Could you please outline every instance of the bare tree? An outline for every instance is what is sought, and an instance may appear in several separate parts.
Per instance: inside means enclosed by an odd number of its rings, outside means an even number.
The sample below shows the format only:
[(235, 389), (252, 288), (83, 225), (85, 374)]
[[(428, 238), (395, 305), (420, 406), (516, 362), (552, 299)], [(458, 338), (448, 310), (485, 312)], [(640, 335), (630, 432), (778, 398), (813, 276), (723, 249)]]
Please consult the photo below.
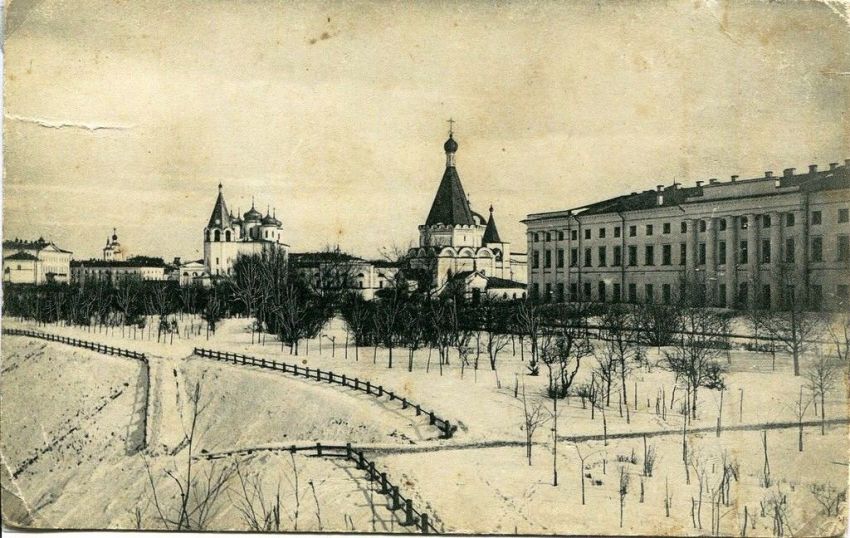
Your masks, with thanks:
[(800, 304), (792, 298), (789, 298), (786, 310), (766, 313), (763, 320), (764, 330), (783, 348), (792, 355), (794, 375), (800, 376), (800, 356), (812, 347), (813, 342), (822, 332), (824, 328), (824, 320), (822, 314), (804, 310)]
[(533, 436), (535, 431), (549, 419), (545, 415), (545, 411), (542, 402), (538, 401), (531, 404), (527, 401), (526, 394), (525, 383), (523, 379), (522, 390), (522, 399), (524, 418), (523, 427), (526, 439), (526, 454), (529, 466), (532, 466), (532, 452)]
[(239, 489), (236, 497), (231, 499), (249, 529), (254, 532), (279, 532), (281, 528), (281, 505), (280, 480), (278, 480), (273, 498), (267, 499), (264, 489), (262, 475), (258, 472), (249, 472), (243, 469), (239, 461), (235, 461), (235, 472), (239, 482)]
[(821, 423), (821, 433), (825, 436), (825, 402), (826, 394), (834, 389), (837, 378), (842, 369), (836, 362), (826, 357), (819, 354), (814, 363), (813, 362), (804, 374), (808, 381), (808, 388), (814, 398), (819, 399), (820, 403)]
[(831, 484), (816, 483), (809, 486), (809, 490), (818, 503), (822, 506), (823, 512), (826, 516), (840, 516), (842, 504), (846, 504), (847, 498), (847, 488), (841, 489), (837, 488)]
[(837, 316), (830, 320), (828, 327), (829, 334), (835, 348), (836, 356), (838, 360), (847, 363), (850, 356), (850, 312), (842, 311)]
[(601, 321), (603, 328), (600, 333), (602, 344), (603, 352), (607, 354), (617, 363), (621, 382), (621, 393), (626, 412), (626, 422), (630, 424), (630, 418), (627, 389), (627, 378), (633, 364), (640, 359), (641, 355), (636, 333), (630, 328), (633, 324), (633, 319), (625, 309), (620, 306), (616, 305), (606, 312)]
[(623, 515), (625, 500), (627, 494), (629, 490), (630, 480), (630, 476), (624, 466), (619, 466), (619, 488), (618, 490), (619, 498), (620, 518), (619, 523), (621, 529), (623, 526)]
[(519, 334), (528, 337), (530, 342), (530, 358), (527, 368), (530, 375), (535, 376), (539, 374), (538, 351), (538, 339), (540, 335), (541, 325), (540, 307), (530, 298), (526, 297), (517, 304), (517, 311), (515, 319), (516, 329)]

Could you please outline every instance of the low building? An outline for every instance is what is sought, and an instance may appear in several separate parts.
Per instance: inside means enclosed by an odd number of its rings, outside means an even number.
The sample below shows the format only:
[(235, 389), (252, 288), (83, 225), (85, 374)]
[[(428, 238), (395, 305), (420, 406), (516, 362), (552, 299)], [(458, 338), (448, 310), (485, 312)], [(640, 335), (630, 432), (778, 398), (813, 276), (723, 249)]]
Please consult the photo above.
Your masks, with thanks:
[(379, 290), (393, 286), (402, 264), (381, 260), (367, 260), (336, 251), (328, 252), (296, 253), (290, 254), (290, 263), (293, 263), (300, 275), (318, 292), (356, 292), (367, 300), (371, 300)]
[(16, 239), (3, 241), (3, 282), (33, 284), (42, 284), (50, 282), (69, 282), (71, 274), (70, 267), (72, 252), (61, 249), (52, 242), (39, 238), (38, 240), (30, 241)]
[(521, 282), (485, 275), (483, 271), (463, 271), (452, 276), (437, 293), (441, 293), (453, 289), (459, 290), (465, 298), (475, 304), (484, 297), (499, 300), (513, 300), (524, 299), (527, 293), (526, 284)]
[(160, 258), (141, 256), (135, 256), (124, 261), (88, 260), (76, 260), (71, 263), (72, 282), (83, 283), (92, 280), (97, 280), (115, 283), (124, 278), (136, 278), (147, 281), (167, 281), (165, 272), (166, 268), (165, 262)]
[(656, 189), (632, 193), (573, 209), (528, 215), (525, 220), (530, 258), (529, 283), (532, 296), (546, 301), (649, 302), (671, 303), (686, 293), (698, 293), (707, 305), (722, 307), (742, 307), (780, 308), (793, 302), (813, 308), (839, 308), (850, 303), (850, 159), (842, 166), (832, 162), (825, 171), (812, 164), (802, 175), (789, 168), (779, 177), (768, 171), (761, 177), (741, 180), (736, 174), (728, 181), (697, 181), (694, 186), (658, 185)]
[(203, 259), (185, 262), (181, 262), (179, 258), (173, 262), (174, 270), (172, 279), (178, 280), (180, 286), (186, 286), (194, 284), (208, 285), (210, 281), (209, 275), (205, 272), (205, 265)]

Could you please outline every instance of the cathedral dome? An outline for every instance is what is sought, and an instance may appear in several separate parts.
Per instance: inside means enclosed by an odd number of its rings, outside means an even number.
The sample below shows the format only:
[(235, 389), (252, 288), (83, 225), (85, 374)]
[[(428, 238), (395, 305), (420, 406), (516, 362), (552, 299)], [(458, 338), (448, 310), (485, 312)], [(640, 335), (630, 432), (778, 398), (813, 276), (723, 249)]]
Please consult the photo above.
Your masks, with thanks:
[(274, 226), (278, 225), (278, 221), (272, 216), (268, 213), (266, 216), (262, 218), (262, 225), (269, 225)]
[(258, 211), (252, 206), (252, 208), (244, 214), (244, 221), (248, 222), (249, 221), (259, 221), (263, 218), (262, 214)]
[(453, 153), (457, 152), (458, 146), (457, 142), (453, 139), (453, 135), (451, 133), (448, 140), (444, 143), (444, 149), (446, 153)]

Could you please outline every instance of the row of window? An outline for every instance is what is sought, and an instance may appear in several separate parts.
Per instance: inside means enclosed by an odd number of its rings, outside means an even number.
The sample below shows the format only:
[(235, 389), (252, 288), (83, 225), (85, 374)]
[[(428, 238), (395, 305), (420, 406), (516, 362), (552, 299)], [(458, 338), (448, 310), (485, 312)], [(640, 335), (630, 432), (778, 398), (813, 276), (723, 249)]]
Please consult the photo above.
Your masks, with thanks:
[[(593, 283), (585, 281), (580, 295), (577, 282), (570, 283), (569, 298), (565, 294), (564, 283), (557, 283), (554, 290), (551, 283), (545, 284), (545, 294), (542, 298), (547, 301), (563, 302), (569, 300), (593, 300), (599, 302), (615, 302), (626, 301), (631, 303), (644, 302), (655, 302), (660, 298), (656, 296), (656, 286), (651, 283), (644, 283), (642, 299), (638, 297), (638, 285), (630, 282), (627, 287), (627, 295), (623, 297), (620, 283), (611, 283), (611, 295), (608, 294), (608, 284), (603, 281), (596, 282), (596, 296), (593, 295)], [(823, 287), (819, 285), (810, 285), (809, 305), (819, 309), (823, 304)], [(735, 302), (738, 307), (748, 303), (750, 290), (748, 282), (741, 282), (738, 287)], [(761, 306), (768, 309), (771, 305), (771, 284), (763, 284), (759, 296), (754, 299)], [(671, 304), (675, 301), (672, 284), (665, 283), (660, 286), (661, 294), (660, 299), (663, 304)], [(850, 300), (850, 286), (843, 284), (837, 284), (835, 297), (842, 301)], [(715, 304), (722, 307), (727, 306), (727, 285), (720, 283)], [(788, 285), (781, 298), (783, 303), (796, 295), (795, 286)], [(533, 283), (532, 288), (532, 298), (541, 299), (539, 283)], [(685, 284), (679, 283), (679, 297), (685, 296), (687, 290), (683, 289)], [(703, 297), (707, 297), (707, 291), (703, 283), (702, 288)]]
[[(850, 236), (840, 234), (836, 239), (836, 262), (850, 262)], [(810, 246), (810, 262), (824, 262), (823, 236), (811, 237)], [(787, 263), (794, 263), (796, 259), (795, 238), (786, 238), (781, 259)], [(771, 239), (762, 239), (760, 247), (760, 263), (771, 263), (772, 255)], [(643, 253), (643, 266), (656, 266), (656, 245), (645, 245)], [(673, 244), (661, 245), (661, 254), (660, 265), (665, 266), (673, 265)], [(596, 250), (596, 267), (608, 267), (608, 246), (599, 246)], [(744, 265), (749, 263), (749, 243), (746, 239), (739, 242), (738, 263)], [(717, 264), (722, 265), (727, 263), (727, 242), (722, 240), (717, 243)], [(630, 244), (627, 248), (627, 266), (638, 266), (638, 246)], [(622, 263), (622, 246), (611, 246), (612, 254), (610, 266), (619, 267)], [(697, 245), (697, 265), (706, 265), (706, 243), (702, 242)], [(553, 268), (553, 249), (543, 250), (543, 268)], [(583, 267), (593, 267), (593, 248), (585, 248), (583, 254)], [(570, 248), (569, 267), (579, 267), (579, 248)], [(678, 264), (684, 266), (687, 262), (687, 243), (680, 243)], [(557, 249), (555, 263), (557, 268), (563, 268), (565, 264), (565, 249)], [(532, 269), (539, 269), (541, 260), (539, 249), (532, 252)]]
[[(552, 241), (554, 239), (561, 241), (565, 239), (565, 231), (555, 232), (536, 232), (531, 235), (532, 242)], [(850, 209), (841, 207), (838, 212), (837, 220), (838, 224), (850, 222)], [(822, 225), (822, 210), (812, 211), (810, 221), (812, 225)], [(769, 213), (758, 216), (762, 228), (768, 228), (772, 226), (772, 219)], [(786, 227), (794, 227), (796, 218), (794, 213), (784, 213), (783, 216)], [(645, 224), (644, 229), (645, 236), (653, 236), (656, 230), (654, 224)], [(597, 232), (597, 238), (604, 240), (607, 236), (607, 227), (596, 228)], [(671, 233), (672, 228), (671, 223), (666, 222), (662, 224), (662, 234), (666, 235)], [(698, 232), (707, 232), (707, 220), (698, 220)], [(628, 230), (629, 237), (637, 237), (638, 225), (629, 225)], [(749, 226), (748, 217), (740, 217), (740, 228), (745, 231)], [(584, 239), (588, 240), (592, 239), (593, 229), (584, 227)], [(570, 231), (570, 241), (577, 241), (579, 236), (579, 230), (574, 229)], [(719, 231), (725, 231), (727, 227), (726, 219), (721, 217), (719, 221)], [(621, 226), (613, 226), (613, 237), (618, 239), (621, 235)], [(687, 222), (683, 220), (680, 224), (680, 233), (687, 233)]]

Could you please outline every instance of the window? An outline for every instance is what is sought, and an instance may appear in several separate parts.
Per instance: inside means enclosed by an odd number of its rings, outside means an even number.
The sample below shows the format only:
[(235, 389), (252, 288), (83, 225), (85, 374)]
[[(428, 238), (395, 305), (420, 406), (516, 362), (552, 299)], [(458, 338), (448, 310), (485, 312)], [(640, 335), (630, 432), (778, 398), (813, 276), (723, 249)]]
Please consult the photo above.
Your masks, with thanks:
[(744, 230), (748, 229), (749, 225), (748, 218), (746, 217), (741, 217), (740, 219), (741, 229)]
[(532, 260), (532, 268), (535, 269), (539, 268), (539, 251), (533, 251)]
[(652, 236), (653, 234), (653, 225), (651, 224), (647, 224), (645, 229), (646, 231), (646, 235), (648, 236)]
[(771, 225), (771, 217), (769, 214), (766, 214), (762, 215), (762, 224), (764, 228), (769, 228)]
[(645, 245), (645, 265), (650, 266), (654, 265), (654, 245)]
[(737, 302), (739, 306), (745, 306), (748, 301), (748, 283), (746, 282), (739, 283)]
[(686, 233), (687, 231), (687, 223), (686, 221), (682, 221), (680, 224), (680, 233)]
[(622, 253), (621, 246), (613, 246), (613, 253), (612, 266), (620, 266), (622, 263)]
[(705, 265), (706, 261), (706, 245), (703, 241), (703, 243), (699, 243), (698, 248), (698, 264), (701, 265)]
[(578, 249), (576, 248), (572, 248), (570, 252), (570, 267), (576, 267), (578, 264)]
[(590, 282), (585, 282), (583, 287), (584, 297), (585, 300), (591, 300), (592, 298), (592, 287)]
[(687, 244), (685, 243), (680, 243), (680, 265), (682, 266), (686, 265), (687, 261)]
[(662, 265), (668, 266), (672, 264), (672, 246), (668, 244), (662, 246)]
[(604, 247), (598, 247), (598, 266), (603, 267), (607, 265), (606, 247), (602, 246)]
[(619, 238), (621, 234), (621, 230), (620, 226), (615, 226), (614, 228), (614, 232), (613, 234), (614, 238)]
[(606, 237), (606, 228), (600, 228), (598, 231), (598, 237), (601, 239)]
[(718, 241), (718, 257), (717, 264), (726, 264), (726, 258), (727, 254), (726, 249), (726, 241)]
[(786, 227), (793, 227), (795, 224), (795, 217), (794, 213), (788, 213), (787, 212), (785, 221)]
[(576, 230), (571, 230), (571, 240), (573, 241), (577, 241), (578, 239), (578, 231)]
[(570, 300), (577, 300), (578, 298), (578, 288), (577, 283), (574, 282), (570, 284)]
[(771, 263), (771, 244), (770, 240), (762, 240), (762, 254), (761, 259), (762, 263)]
[(819, 211), (813, 211), (811, 214), (811, 224), (814, 225), (820, 225), (822, 222), (822, 212), (818, 210)]
[(564, 232), (562, 231), (558, 231), (558, 240), (560, 241), (564, 240)]
[(539, 298), (539, 283), (533, 283), (532, 286), (532, 298), (536, 300)]
[(586, 248), (584, 254), (584, 267), (591, 267), (592, 265), (592, 251), (590, 248)]
[(628, 262), (629, 266), (637, 266), (637, 246), (631, 245), (628, 248)]
[(545, 252), (545, 268), (551, 268), (552, 264), (552, 251), (548, 248)]
[(636, 303), (637, 301), (637, 288), (635, 283), (629, 283), (628, 288), (629, 299), (628, 300), (632, 303)]
[(722, 283), (718, 285), (718, 302), (719, 306), (724, 307), (726, 306), (726, 285)]
[(601, 302), (606, 302), (607, 298), (606, 297), (606, 285), (604, 281), (599, 281), (598, 284), (598, 300)]
[(771, 303), (771, 288), (769, 284), (765, 284), (762, 288), (761, 304), (762, 308), (769, 308)]
[(632, 225), (630, 226), (629, 227), (629, 237), (636, 237), (637, 233), (637, 227), (636, 225)]
[(794, 238), (786, 238), (785, 245), (785, 263), (794, 263), (795, 259), (795, 242)]
[(589, 229), (585, 229), (584, 238), (588, 240), (591, 239), (591, 230)]
[(613, 283), (613, 288), (612, 301), (615, 302), (619, 302), (621, 299), (621, 288), (619, 283)]
[(747, 240), (741, 240), (740, 243), (740, 254), (739, 258), (741, 264), (748, 264), (748, 244)]
[(838, 218), (838, 223), (847, 223), (850, 219), (850, 215), (847, 208), (841, 208), (843, 209), (839, 209)]
[(215, 230), (214, 233), (214, 241), (218, 242), (221, 238), (221, 235), (219, 230)]
[(845, 262), (850, 260), (850, 237), (843, 235), (837, 237), (837, 261), (841, 262)]
[(707, 227), (706, 221), (704, 220), (700, 220), (699, 223), (699, 232), (705, 232)]
[(565, 258), (564, 253), (564, 249), (558, 249), (557, 254), (557, 267), (559, 268), (563, 268), (564, 266), (564, 262)]
[(546, 283), (545, 286), (545, 296), (544, 301), (548, 302), (552, 300), (552, 284), (550, 283)]
[(653, 284), (645, 284), (645, 301), (649, 303), (654, 302), (654, 289)]
[(564, 302), (565, 299), (564, 294), (564, 284), (563, 282), (559, 282), (556, 286), (556, 300), (559, 302)]
[(664, 304), (670, 304), (672, 299), (671, 288), (671, 284), (662, 284), (662, 299)]
[(821, 285), (812, 285), (810, 290), (809, 299), (810, 305), (812, 309), (818, 310), (822, 308), (823, 302), (823, 293)]
[(850, 288), (848, 288), (848, 285), (843, 285), (839, 284), (837, 287), (837, 292), (836, 294), (839, 299), (843, 300), (847, 300), (850, 296)]
[(823, 262), (823, 241), (822, 237), (813, 237), (811, 243), (811, 258), (813, 262)]
[(671, 227), (670, 223), (663, 223), (663, 234), (670, 234), (671, 232)]
[(551, 241), (551, 234), (552, 233), (548, 232), (546, 234), (546, 240), (547, 242)]

